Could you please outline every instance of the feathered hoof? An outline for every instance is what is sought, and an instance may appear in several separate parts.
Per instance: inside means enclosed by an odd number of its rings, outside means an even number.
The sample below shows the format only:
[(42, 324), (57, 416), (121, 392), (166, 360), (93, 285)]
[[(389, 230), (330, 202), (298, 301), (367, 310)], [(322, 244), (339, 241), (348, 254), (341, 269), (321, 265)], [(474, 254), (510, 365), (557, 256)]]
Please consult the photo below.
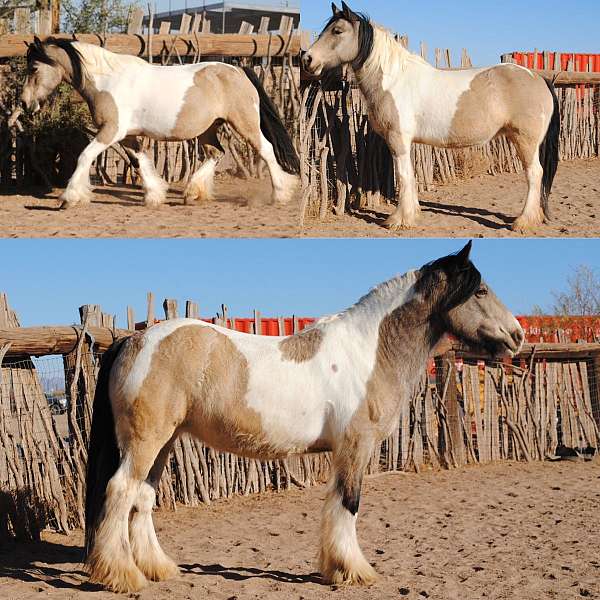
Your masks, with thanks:
[(543, 212), (540, 210), (534, 213), (525, 215), (523, 214), (516, 218), (511, 227), (512, 231), (516, 233), (529, 233), (533, 230), (542, 225), (545, 221)]
[(147, 579), (157, 582), (164, 581), (176, 577), (179, 573), (179, 569), (175, 562), (166, 556), (165, 556), (159, 560), (153, 562), (152, 564), (143, 562), (136, 562), (137, 566), (143, 573)]
[(59, 198), (61, 201), (59, 208), (64, 210), (73, 208), (79, 205), (89, 204), (91, 202), (92, 194), (91, 190), (81, 190), (77, 191), (67, 188), (62, 193)]
[(106, 561), (92, 558), (88, 564), (90, 575), (89, 579), (91, 583), (98, 584), (111, 591), (119, 593), (131, 593), (139, 591), (147, 585), (148, 581), (140, 569), (131, 560), (130, 564), (117, 564), (113, 561)]
[(296, 175), (286, 173), (280, 187), (274, 189), (272, 200), (272, 204), (284, 205), (288, 204), (296, 195), (300, 187), (300, 178)]
[(190, 205), (203, 203), (212, 201), (214, 198), (211, 187), (209, 190), (206, 186), (201, 186), (193, 184), (189, 184), (185, 189), (183, 195), (185, 205)]
[(411, 218), (405, 217), (397, 217), (393, 215), (384, 220), (383, 227), (391, 231), (395, 231), (399, 232), (408, 230), (412, 229), (415, 225), (417, 220), (416, 216)]
[(332, 585), (356, 585), (369, 586), (374, 584), (377, 578), (377, 574), (371, 565), (363, 559), (363, 560), (354, 565), (348, 566), (349, 565), (333, 564), (322, 567), (322, 577), (325, 582)]

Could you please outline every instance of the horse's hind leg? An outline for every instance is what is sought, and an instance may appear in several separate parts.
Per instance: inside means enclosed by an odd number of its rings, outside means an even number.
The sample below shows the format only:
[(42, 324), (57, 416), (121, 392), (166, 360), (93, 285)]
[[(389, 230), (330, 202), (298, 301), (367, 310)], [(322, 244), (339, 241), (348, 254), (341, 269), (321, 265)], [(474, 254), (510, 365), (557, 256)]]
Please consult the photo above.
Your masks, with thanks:
[(345, 583), (369, 585), (375, 581), (376, 573), (364, 557), (358, 543), (356, 533), (356, 524), (363, 473), (372, 451), (371, 437), (361, 437), (357, 434), (346, 434), (346, 438), (340, 446), (334, 450), (333, 469), (324, 506), (321, 532), (320, 567), (321, 574), (327, 582), (335, 584)]
[(123, 140), (122, 145), (132, 150), (137, 161), (137, 168), (142, 180), (142, 185), (144, 192), (144, 202), (146, 206), (153, 207), (157, 207), (165, 202), (168, 189), (168, 183), (163, 180), (157, 173), (152, 160), (142, 149), (141, 145), (136, 137), (129, 136)]
[(271, 179), (273, 191), (273, 202), (281, 204), (286, 204), (292, 199), (298, 189), (299, 178), (295, 175), (286, 172), (279, 164), (276, 158), (273, 146), (262, 133), (260, 126), (260, 116), (256, 107), (249, 106), (235, 113), (230, 119), (230, 124), (248, 142), (267, 165)]
[(90, 572), (90, 581), (102, 584), (115, 592), (132, 592), (141, 589), (146, 583), (146, 577), (136, 564), (129, 539), (129, 522), (131, 510), (138, 499), (145, 480), (164, 442), (158, 441), (150, 435), (146, 438), (128, 442), (123, 450), (120, 466), (107, 485), (103, 513), (95, 537), (93, 548), (86, 562)]
[(129, 527), (129, 538), (135, 563), (148, 579), (155, 581), (161, 581), (174, 576), (178, 573), (178, 567), (163, 551), (157, 539), (152, 519), (152, 511), (154, 504), (157, 490), (163, 470), (176, 436), (175, 434), (171, 439), (161, 450), (146, 480), (142, 483), (134, 505)]
[(541, 203), (543, 169), (539, 157), (539, 148), (542, 140), (533, 140), (532, 137), (524, 133), (511, 136), (526, 173), (528, 188), (528, 192), (524, 208), (521, 214), (513, 223), (512, 230), (523, 233), (528, 231), (540, 225), (544, 222), (545, 218)]
[(200, 141), (203, 147), (206, 159), (201, 166), (192, 176), (184, 191), (184, 196), (185, 204), (191, 204), (197, 202), (209, 201), (213, 199), (213, 187), (215, 174), (217, 165), (224, 151), (217, 137), (217, 132), (220, 122), (215, 122), (211, 128), (201, 136)]

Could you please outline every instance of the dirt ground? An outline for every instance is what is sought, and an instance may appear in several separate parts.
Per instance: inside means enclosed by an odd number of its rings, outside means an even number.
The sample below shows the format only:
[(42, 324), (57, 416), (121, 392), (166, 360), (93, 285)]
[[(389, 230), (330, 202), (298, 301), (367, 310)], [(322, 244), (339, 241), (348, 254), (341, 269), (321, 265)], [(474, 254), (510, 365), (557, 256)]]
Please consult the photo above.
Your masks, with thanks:
[[(175, 513), (158, 511), (154, 515), (160, 541), (181, 567), (181, 574), (171, 581), (151, 584), (133, 598), (182, 600), (191, 598), (242, 599), (365, 599), (391, 598), (457, 600), (499, 599), (522, 600), (600, 598), (600, 463), (499, 464), (441, 472), (383, 474), (366, 479), (359, 520), (359, 538), (366, 556), (381, 576), (371, 588), (336, 588), (322, 584), (315, 569), (319, 517), (325, 486), (218, 502), (209, 507), (181, 508)], [(69, 537), (48, 533), (40, 544), (12, 545), (0, 550), (0, 597), (9, 599), (52, 598), (117, 598), (86, 583), (80, 560), (82, 533), (77, 531)]]
[[(517, 234), (510, 229), (510, 225), (522, 210), (527, 190), (525, 175), (521, 174), (481, 175), (455, 183), (438, 186), (435, 190), (419, 194), (422, 212), (418, 227), (398, 234), (387, 231), (380, 225), (395, 207), (390, 206), (378, 211), (364, 211), (360, 214), (336, 217), (331, 215), (325, 223), (311, 222), (303, 235), (342, 237), (526, 237), (530, 234)], [(600, 237), (600, 159), (560, 162), (550, 200), (552, 222), (541, 226), (533, 235), (541, 237)]]
[[(388, 231), (380, 226), (393, 207), (337, 217), (331, 214), (324, 223), (309, 218), (302, 230), (299, 225), (299, 202), (297, 198), (284, 207), (271, 205), (264, 200), (270, 198), (270, 182), (268, 178), (259, 180), (242, 180), (224, 176), (217, 180), (215, 201), (193, 206), (184, 206), (180, 185), (172, 185), (167, 204), (158, 209), (146, 209), (142, 203), (142, 191), (138, 188), (117, 186), (97, 188), (91, 206), (60, 212), (58, 197), (62, 190), (55, 190), (49, 194), (0, 196), (0, 237), (492, 237), (523, 236), (510, 231), (510, 224), (521, 211), (526, 193), (524, 174), (506, 174), (496, 176), (482, 175), (421, 194), (422, 216), (417, 228), (399, 234)], [(560, 163), (551, 200), (554, 216), (552, 223), (542, 226), (535, 235), (546, 237), (600, 237), (600, 159)]]
[[(510, 231), (510, 223), (521, 211), (526, 191), (524, 174), (505, 174), (500, 176), (481, 175), (468, 180), (442, 186), (421, 195), (422, 213), (419, 225), (415, 229), (398, 234), (387, 231), (380, 225), (393, 207), (337, 217), (330, 215), (324, 223), (309, 219), (302, 230), (299, 225), (299, 200), (294, 200), (284, 207), (269, 205), (270, 180), (242, 180), (225, 177), (219, 178), (216, 185), (216, 198), (213, 202), (192, 206), (183, 205), (180, 185), (172, 185), (167, 204), (158, 209), (147, 209), (142, 204), (141, 189), (121, 186), (97, 188), (90, 206), (60, 212), (58, 196), (62, 190), (56, 190), (49, 194), (0, 196), (0, 237), (490, 237), (523, 236)], [(551, 200), (554, 216), (552, 223), (542, 226), (535, 235), (547, 237), (600, 237), (600, 159), (560, 163)]]
[(151, 210), (143, 205), (143, 192), (139, 187), (127, 186), (95, 187), (92, 204), (67, 210), (59, 210), (61, 189), (57, 189), (48, 194), (0, 196), (0, 237), (126, 237), (130, 238), (167, 237), (286, 237), (298, 234), (299, 212), (299, 198), (283, 206), (270, 204), (271, 190), (270, 180), (238, 179), (228, 176), (221, 176), (216, 179), (214, 201), (187, 206), (183, 204), (182, 186), (174, 183), (169, 190), (167, 204)]

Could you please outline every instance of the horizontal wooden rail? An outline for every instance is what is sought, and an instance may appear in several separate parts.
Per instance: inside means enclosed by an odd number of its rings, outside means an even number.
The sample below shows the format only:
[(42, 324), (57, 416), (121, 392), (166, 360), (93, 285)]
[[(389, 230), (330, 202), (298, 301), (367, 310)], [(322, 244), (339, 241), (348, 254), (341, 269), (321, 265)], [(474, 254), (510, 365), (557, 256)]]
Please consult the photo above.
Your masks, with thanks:
[[(600, 343), (526, 343), (515, 359), (530, 359), (533, 353), (536, 358), (558, 359), (565, 358), (573, 358), (582, 359), (600, 356)], [(458, 355), (466, 359), (473, 359), (489, 360), (489, 356), (468, 351), (456, 344), (451, 348)]]
[[(38, 327), (24, 327), (5, 329), (0, 329), (0, 356), (3, 348), (10, 344), (5, 354), (6, 357), (18, 357), (27, 355), (36, 356), (59, 354), (67, 354), (75, 349), (82, 330), (82, 326), (40, 326)], [(104, 352), (116, 338), (131, 334), (133, 332), (118, 329), (114, 331), (108, 328), (91, 326), (87, 328), (87, 332), (94, 340), (93, 351)]]
[(555, 84), (560, 85), (598, 84), (600, 84), (600, 72), (586, 72), (564, 71), (540, 70), (532, 70), (540, 75), (549, 79), (555, 79)]
[[(198, 54), (203, 55), (237, 57), (257, 57), (295, 55), (300, 53), (300, 35), (294, 33), (291, 38), (277, 34), (244, 35), (238, 34), (212, 34), (164, 35), (156, 34), (151, 37), (152, 56), (157, 56), (164, 48), (168, 50), (173, 46), (181, 56)], [(148, 37), (140, 35), (112, 34), (103, 38), (94, 34), (80, 34), (75, 37), (80, 41), (100, 45), (103, 40), (105, 48), (115, 53), (148, 56)], [(7, 34), (0, 36), (0, 58), (24, 56), (27, 50), (26, 44), (33, 41), (33, 35)], [(55, 34), (58, 38), (73, 39), (70, 34)]]

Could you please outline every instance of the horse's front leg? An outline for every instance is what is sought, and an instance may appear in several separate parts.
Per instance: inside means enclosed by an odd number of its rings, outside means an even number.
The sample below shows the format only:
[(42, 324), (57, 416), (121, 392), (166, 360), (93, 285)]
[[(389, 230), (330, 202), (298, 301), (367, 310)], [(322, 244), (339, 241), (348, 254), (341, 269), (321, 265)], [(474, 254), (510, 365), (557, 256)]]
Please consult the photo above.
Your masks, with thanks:
[(323, 511), (320, 556), (320, 571), (325, 581), (334, 584), (344, 583), (370, 585), (375, 581), (376, 573), (363, 555), (358, 543), (356, 533), (356, 525), (363, 474), (372, 452), (373, 443), (371, 437), (356, 433), (351, 435), (346, 434), (343, 443), (334, 450), (333, 469)]
[(384, 223), (384, 226), (391, 230), (398, 230), (411, 228), (415, 225), (420, 214), (420, 209), (418, 198), (417, 186), (410, 153), (411, 143), (410, 139), (403, 139), (389, 144), (394, 158), (398, 204), (396, 211), (389, 216)]
[(101, 129), (96, 136), (88, 145), (79, 156), (76, 169), (69, 181), (66, 188), (59, 198), (62, 200), (61, 208), (69, 208), (81, 204), (88, 204), (91, 200), (92, 193), (89, 177), (89, 172), (92, 164), (96, 157), (119, 139), (115, 136), (109, 136), (105, 130)]

